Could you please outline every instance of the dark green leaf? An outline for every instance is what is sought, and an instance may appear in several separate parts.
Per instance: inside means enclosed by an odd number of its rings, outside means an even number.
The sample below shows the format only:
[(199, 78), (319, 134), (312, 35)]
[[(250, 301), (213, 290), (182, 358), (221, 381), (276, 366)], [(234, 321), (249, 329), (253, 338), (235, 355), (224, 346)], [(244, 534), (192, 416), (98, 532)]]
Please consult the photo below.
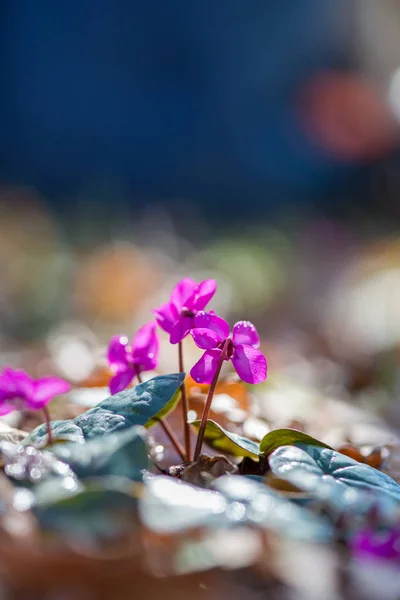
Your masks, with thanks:
[(79, 478), (109, 475), (119, 476), (134, 480), (140, 480), (144, 470), (149, 469), (149, 462), (146, 441), (147, 436), (145, 428), (139, 426), (135, 426), (126, 430), (93, 439), (83, 444), (56, 444), (52, 449), (58, 458), (69, 465)]
[(159, 412), (144, 425), (147, 429), (155, 425), (164, 417), (171, 413), (176, 407), (180, 398), (181, 392), (180, 387), (172, 397)]
[(145, 483), (144, 489), (139, 501), (139, 514), (144, 525), (151, 530), (163, 533), (173, 533), (205, 526), (215, 526), (226, 522), (225, 514), (227, 502), (220, 493), (199, 488), (171, 477), (158, 475), (150, 477)]
[(214, 481), (213, 487), (223, 494), (232, 503), (242, 503), (246, 509), (246, 522), (257, 527), (262, 527), (288, 537), (305, 540), (326, 541), (332, 537), (332, 528), (329, 521), (316, 515), (309, 510), (293, 503), (284, 496), (269, 487), (263, 482), (242, 476), (224, 476)]
[(353, 510), (360, 514), (368, 512), (373, 504), (379, 501), (382, 511), (388, 514), (399, 509), (400, 497), (400, 486), (385, 474), (369, 466), (358, 462), (334, 450), (299, 443), (299, 447), (291, 446), (283, 446), (274, 451), (269, 457), (269, 463), (272, 471), (276, 476), (286, 480), (298, 488), (309, 493), (315, 498), (339, 510)]
[(175, 533), (186, 530), (201, 527), (213, 530), (218, 527), (223, 528), (246, 525), (265, 528), (289, 537), (319, 541), (330, 539), (331, 529), (328, 523), (307, 510), (297, 506), (265, 485), (241, 476), (224, 476), (215, 480), (213, 485), (216, 490), (205, 490), (169, 477), (155, 476), (146, 482), (143, 493), (139, 499), (139, 511), (141, 520), (148, 529), (162, 533)]
[[(217, 423), (212, 420), (208, 420), (206, 426), (205, 436), (204, 438), (207, 443), (216, 450), (228, 453), (235, 456), (245, 457), (247, 456), (257, 460), (259, 456), (259, 445), (255, 442), (237, 434), (229, 432), (223, 428)], [(199, 420), (190, 423), (199, 431), (201, 421)]]
[[(54, 440), (64, 440), (66, 436), (69, 441), (83, 441), (117, 431), (125, 429), (134, 425), (150, 426), (155, 423), (154, 417), (161, 413), (165, 414), (174, 408), (175, 397), (184, 379), (184, 373), (179, 373), (163, 376), (159, 376), (108, 398), (72, 420), (58, 421), (52, 422), (52, 431)], [(38, 446), (46, 445), (47, 439), (46, 427), (42, 425), (37, 428), (24, 440), (24, 444)]]
[(71, 537), (84, 543), (104, 542), (125, 535), (134, 529), (137, 521), (136, 514), (137, 501), (133, 493), (132, 486), (124, 478), (103, 477), (99, 479), (88, 480), (85, 486), (81, 484), (74, 489), (61, 488), (57, 481), (49, 481), (36, 488), (34, 512), (44, 530), (51, 533)]
[(281, 446), (296, 445), (302, 443), (324, 447), (332, 450), (332, 448), (324, 443), (300, 431), (294, 429), (285, 428), (274, 430), (265, 435), (260, 444), (260, 451), (265, 457)]

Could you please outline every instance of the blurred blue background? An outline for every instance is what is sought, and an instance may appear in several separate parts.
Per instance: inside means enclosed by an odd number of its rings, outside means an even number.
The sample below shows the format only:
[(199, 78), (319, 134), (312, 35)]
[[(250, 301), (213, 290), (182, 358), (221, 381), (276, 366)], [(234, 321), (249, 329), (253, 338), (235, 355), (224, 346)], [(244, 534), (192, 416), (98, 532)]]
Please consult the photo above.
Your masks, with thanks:
[(86, 186), (123, 190), (132, 206), (156, 198), (186, 198), (212, 209), (217, 199), (224, 210), (228, 202), (231, 212), (241, 210), (242, 200), (252, 200), (259, 210), (266, 205), (327, 196), (361, 168), (357, 157), (342, 161), (318, 144), (301, 124), (295, 103), (299, 92), (315, 73), (352, 68), (352, 28), (354, 24), (353, 2), (309, 0), (285, 0), (281, 2), (262, 0), (190, 0), (150, 0), (146, 3), (132, 0), (70, 0), (61, 4), (45, 0), (3, 0), (1, 8), (1, 36), (2, 86), (0, 120), (1, 137), (0, 176), (3, 183), (31, 185), (56, 202), (70, 202), (79, 189)]

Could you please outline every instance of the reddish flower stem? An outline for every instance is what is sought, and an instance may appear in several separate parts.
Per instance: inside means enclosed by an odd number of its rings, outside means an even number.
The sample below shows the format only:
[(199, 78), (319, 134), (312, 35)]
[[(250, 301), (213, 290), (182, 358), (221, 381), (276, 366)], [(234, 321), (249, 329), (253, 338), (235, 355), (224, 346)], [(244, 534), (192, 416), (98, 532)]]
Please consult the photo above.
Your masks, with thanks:
[(169, 438), (175, 449), (184, 462), (186, 459), (185, 450), (178, 440), (169, 424), (165, 419), (161, 418), (159, 422), (164, 431)]
[(211, 384), (209, 390), (204, 409), (202, 417), (198, 435), (194, 455), (194, 462), (198, 459), (201, 453), (208, 417), (216, 387), (220, 373), (227, 351), (230, 340), (229, 337), (225, 342), (223, 347), (221, 353), (220, 359)]
[(54, 442), (51, 430), (51, 423), (49, 411), (47, 406), (43, 406), (43, 411), (48, 437), (48, 444), (49, 446), (53, 445)]
[[(186, 391), (185, 380), (181, 387), (181, 398), (183, 417), (184, 436), (185, 444), (186, 458), (187, 462), (191, 462), (191, 447), (190, 430), (190, 426), (188, 420), (188, 414), (189, 408), (187, 396)], [(183, 353), (183, 346), (181, 341), (178, 346), (179, 364), (179, 370), (182, 374), (184, 372)]]
[[(170, 426), (167, 421), (162, 418), (157, 418), (158, 421), (177, 452), (179, 454), (183, 461), (185, 461), (185, 451), (183, 447), (180, 443), (175, 434)], [(136, 377), (139, 383), (142, 383), (142, 379), (139, 371), (136, 368), (135, 371)]]

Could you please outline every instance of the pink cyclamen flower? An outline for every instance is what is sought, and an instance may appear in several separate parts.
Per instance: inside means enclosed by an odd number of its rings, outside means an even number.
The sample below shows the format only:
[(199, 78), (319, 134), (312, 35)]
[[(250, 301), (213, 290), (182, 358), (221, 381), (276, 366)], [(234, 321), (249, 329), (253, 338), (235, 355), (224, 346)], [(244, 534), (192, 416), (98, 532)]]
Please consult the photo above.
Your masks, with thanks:
[(159, 326), (165, 331), (170, 334), (170, 343), (176, 344), (184, 339), (194, 326), (193, 322), (194, 318), (199, 311), (203, 311), (216, 292), (216, 281), (211, 279), (205, 280), (198, 283), (189, 278), (185, 278), (176, 284), (171, 294), (170, 301), (154, 310), (153, 311)]
[(114, 394), (126, 388), (131, 382), (135, 376), (139, 376), (143, 372), (155, 369), (157, 365), (159, 348), (159, 340), (156, 330), (156, 322), (151, 322), (143, 326), (137, 333), (132, 342), (132, 347), (128, 346), (128, 338), (122, 335), (118, 335), (111, 338), (108, 347), (108, 360), (110, 365), (115, 373), (114, 377), (110, 380), (110, 392)]
[(47, 377), (36, 379), (31, 378), (27, 373), (22, 370), (15, 370), (11, 368), (5, 368), (0, 375), (0, 415), (5, 415), (15, 410), (36, 410), (43, 409), (53, 398), (70, 390), (70, 386), (65, 380), (55, 377)]
[(373, 560), (394, 562), (400, 564), (400, 528), (396, 527), (388, 530), (377, 531), (370, 528), (360, 531), (350, 540), (350, 546), (353, 557), (359, 560)]
[(247, 383), (256, 384), (265, 380), (267, 376), (267, 363), (265, 357), (258, 348), (260, 344), (258, 333), (253, 324), (247, 321), (240, 321), (234, 325), (231, 338), (229, 324), (222, 318), (210, 315), (201, 311), (194, 319), (194, 329), (190, 332), (198, 347), (207, 350), (191, 370), (191, 377), (197, 382), (210, 384), (218, 367), (224, 347), (226, 348), (225, 360), (231, 360), (236, 371), (241, 379)]

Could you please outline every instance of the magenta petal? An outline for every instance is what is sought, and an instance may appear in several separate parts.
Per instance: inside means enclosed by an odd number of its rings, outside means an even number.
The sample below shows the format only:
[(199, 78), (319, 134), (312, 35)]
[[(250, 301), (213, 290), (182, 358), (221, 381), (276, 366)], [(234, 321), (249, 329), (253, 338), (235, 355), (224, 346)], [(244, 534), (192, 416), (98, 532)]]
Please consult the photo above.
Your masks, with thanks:
[(196, 345), (200, 348), (208, 350), (208, 349), (212, 349), (216, 348), (221, 339), (215, 333), (209, 329), (203, 328), (196, 328), (191, 331), (191, 334)]
[(156, 322), (152, 322), (144, 325), (137, 333), (133, 340), (132, 346), (133, 348), (133, 357), (136, 354), (150, 354), (156, 356), (159, 350), (159, 339), (156, 330)]
[(1, 402), (0, 400), (0, 416), (3, 416), (10, 413), (17, 409), (16, 405), (14, 405), (8, 402)]
[(193, 327), (193, 317), (180, 317), (172, 329), (170, 337), (170, 344), (176, 344), (183, 340)]
[(195, 382), (202, 383), (211, 384), (216, 371), (218, 367), (218, 365), (221, 355), (221, 350), (207, 350), (200, 359), (193, 367), (190, 372), (191, 376)]
[(172, 302), (169, 302), (165, 304), (152, 311), (160, 328), (170, 334), (172, 329), (179, 317), (179, 312)]
[(140, 373), (144, 371), (152, 370), (156, 368), (158, 360), (159, 346), (159, 338), (156, 329), (156, 323), (148, 323), (141, 328), (136, 335), (133, 341), (132, 359), (136, 370)]
[(110, 381), (109, 385), (111, 394), (113, 395), (123, 390), (128, 387), (132, 380), (135, 374), (133, 369), (127, 369), (116, 374)]
[(267, 375), (267, 364), (264, 356), (261, 351), (249, 345), (237, 345), (235, 348), (235, 352), (232, 358), (232, 362), (240, 378), (244, 381), (251, 384), (258, 384), (265, 380)]
[(208, 312), (200, 311), (194, 318), (194, 328), (204, 328), (212, 330), (217, 336), (219, 341), (222, 341), (229, 337), (230, 331), (230, 327), (228, 323), (222, 318), (216, 315), (212, 312)]
[(42, 408), (55, 397), (61, 394), (67, 393), (71, 388), (70, 384), (64, 380), (56, 377), (44, 377), (33, 382), (33, 392), (32, 396), (25, 399), (28, 407), (35, 410)]
[(11, 399), (14, 397), (21, 397), (23, 398), (31, 396), (33, 392), (33, 380), (24, 370), (17, 370), (10, 368), (5, 368), (0, 377), (0, 390), (3, 396)]
[(195, 281), (189, 278), (184, 278), (175, 285), (171, 294), (170, 300), (174, 305), (179, 312), (185, 305), (189, 299), (190, 299), (197, 289), (198, 285)]
[(216, 281), (212, 279), (208, 279), (203, 281), (199, 284), (195, 294), (189, 302), (189, 308), (195, 311), (203, 310), (215, 294), (217, 285)]
[(112, 337), (108, 345), (107, 355), (110, 365), (119, 367), (126, 366), (128, 362), (127, 354), (127, 350), (128, 338), (124, 335), (117, 335)]
[(258, 348), (260, 344), (259, 336), (255, 327), (251, 322), (247, 321), (240, 321), (235, 324), (233, 328), (233, 334), (232, 338), (235, 345), (242, 345), (240, 344), (250, 345)]
[(141, 356), (139, 356), (134, 359), (134, 369), (136, 374), (156, 369), (158, 362), (157, 358), (153, 356), (144, 354)]

